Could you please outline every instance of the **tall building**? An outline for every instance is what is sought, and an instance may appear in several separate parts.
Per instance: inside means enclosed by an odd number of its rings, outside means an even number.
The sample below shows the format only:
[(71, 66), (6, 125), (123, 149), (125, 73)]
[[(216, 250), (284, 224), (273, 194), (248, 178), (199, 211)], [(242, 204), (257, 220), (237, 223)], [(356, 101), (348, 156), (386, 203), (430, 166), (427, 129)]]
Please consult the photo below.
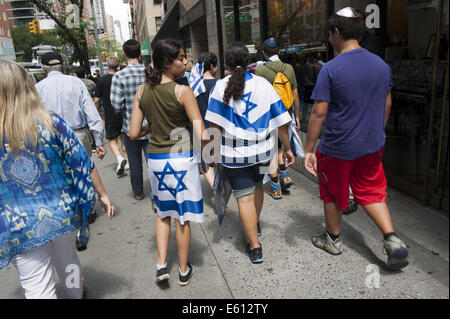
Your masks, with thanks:
[(114, 24), (115, 30), (116, 40), (120, 43), (124, 43), (124, 36), (122, 30), (121, 22), (118, 20), (114, 20)]
[(117, 40), (115, 29), (114, 20), (112, 16), (107, 14), (106, 15), (106, 27), (105, 31), (108, 32), (110, 40)]
[(36, 10), (34, 5), (30, 1), (22, 0), (5, 0), (2, 2), (9, 2), (9, 6), (7, 9), (11, 26), (14, 26), (21, 23), (25, 24), (30, 22), (35, 19), (35, 12)]
[(150, 50), (150, 44), (153, 39), (159, 30), (162, 21), (161, 12), (162, 12), (161, 5), (161, 1), (155, 0), (134, 0), (133, 6), (134, 14), (134, 22), (136, 34), (136, 40), (140, 42), (142, 46), (142, 54), (147, 61), (144, 62), (149, 62)]
[(12, 38), (11, 31), (10, 23), (8, 17), (7, 5), (10, 3), (6, 3), (2, 0), (0, 0), (0, 59), (7, 60), (11, 60), (11, 61), (16, 59), (14, 47)]

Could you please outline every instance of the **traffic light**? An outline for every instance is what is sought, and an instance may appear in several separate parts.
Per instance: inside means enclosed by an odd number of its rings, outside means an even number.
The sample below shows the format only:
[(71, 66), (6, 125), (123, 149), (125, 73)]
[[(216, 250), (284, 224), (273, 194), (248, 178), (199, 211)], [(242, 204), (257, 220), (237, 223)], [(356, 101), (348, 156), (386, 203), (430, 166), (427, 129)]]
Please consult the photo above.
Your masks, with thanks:
[(40, 25), (40, 21), (39, 20), (35, 20), (36, 22), (37, 28), (37, 32), (38, 30), (39, 34), (43, 34), (44, 33), (42, 29), (41, 31)]
[(109, 41), (109, 33), (107, 32), (104, 33), (105, 39), (105, 40)]
[(30, 33), (35, 34), (37, 34), (37, 30), (35, 22), (37, 20), (33, 20), (33, 21), (28, 23), (29, 25)]

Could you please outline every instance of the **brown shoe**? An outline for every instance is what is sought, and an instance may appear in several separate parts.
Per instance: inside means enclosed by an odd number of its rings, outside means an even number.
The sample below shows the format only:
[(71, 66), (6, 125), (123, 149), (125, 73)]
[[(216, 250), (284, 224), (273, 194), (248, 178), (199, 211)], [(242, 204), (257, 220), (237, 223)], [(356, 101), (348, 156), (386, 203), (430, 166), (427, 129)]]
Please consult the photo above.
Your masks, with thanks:
[(136, 200), (140, 201), (144, 199), (145, 197), (145, 195), (137, 195), (135, 194), (134, 196)]

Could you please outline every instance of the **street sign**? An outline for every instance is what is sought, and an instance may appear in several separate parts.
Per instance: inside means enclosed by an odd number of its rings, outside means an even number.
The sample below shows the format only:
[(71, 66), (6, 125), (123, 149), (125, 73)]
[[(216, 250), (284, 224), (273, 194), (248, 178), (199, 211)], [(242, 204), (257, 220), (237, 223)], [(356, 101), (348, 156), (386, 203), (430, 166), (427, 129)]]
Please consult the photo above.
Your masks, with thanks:
[[(252, 22), (253, 20), (253, 19), (252, 15), (240, 15), (239, 17), (239, 21), (242, 22)], [(227, 16), (225, 19), (226, 22), (234, 22), (234, 15), (229, 15), (231, 16)]]

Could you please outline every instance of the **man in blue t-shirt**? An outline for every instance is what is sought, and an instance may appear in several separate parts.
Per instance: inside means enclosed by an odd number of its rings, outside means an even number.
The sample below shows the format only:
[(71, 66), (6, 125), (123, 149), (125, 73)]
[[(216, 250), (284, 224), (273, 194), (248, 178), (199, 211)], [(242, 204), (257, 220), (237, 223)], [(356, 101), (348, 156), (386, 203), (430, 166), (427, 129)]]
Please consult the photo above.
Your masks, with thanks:
[[(404, 242), (395, 234), (386, 200), (387, 183), (382, 163), (385, 140), (385, 128), (390, 112), (391, 104), (392, 72), (389, 66), (379, 57), (360, 47), (358, 40), (363, 30), (361, 16), (352, 8), (348, 7), (339, 11), (329, 19), (329, 41), (339, 55), (323, 67), (319, 75), (312, 97), (315, 102), (310, 121), (306, 148), (305, 167), (312, 175), (319, 176), (321, 197), (324, 202), (327, 228), (321, 236), (313, 236), (312, 241), (315, 246), (335, 255), (342, 254), (342, 242), (340, 238), (340, 223), (343, 211), (348, 205), (350, 184), (355, 199), (375, 222), (384, 235), (384, 248), (388, 256), (387, 264), (390, 269), (400, 269), (408, 265), (408, 249)], [(323, 125), (325, 129), (315, 155), (314, 149)]]

